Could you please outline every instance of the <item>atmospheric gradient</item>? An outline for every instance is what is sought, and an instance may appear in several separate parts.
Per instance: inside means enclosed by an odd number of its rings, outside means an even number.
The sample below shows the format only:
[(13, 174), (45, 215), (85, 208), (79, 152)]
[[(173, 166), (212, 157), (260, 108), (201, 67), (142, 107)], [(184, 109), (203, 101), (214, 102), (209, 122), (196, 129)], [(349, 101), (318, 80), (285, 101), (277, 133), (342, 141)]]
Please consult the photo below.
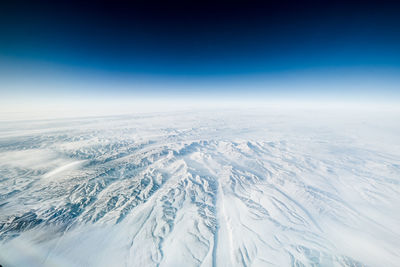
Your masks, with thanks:
[(1, 1), (0, 6), (0, 267), (158, 266), (399, 266), (400, 255), (400, 3), (393, 1), (60, 1)]

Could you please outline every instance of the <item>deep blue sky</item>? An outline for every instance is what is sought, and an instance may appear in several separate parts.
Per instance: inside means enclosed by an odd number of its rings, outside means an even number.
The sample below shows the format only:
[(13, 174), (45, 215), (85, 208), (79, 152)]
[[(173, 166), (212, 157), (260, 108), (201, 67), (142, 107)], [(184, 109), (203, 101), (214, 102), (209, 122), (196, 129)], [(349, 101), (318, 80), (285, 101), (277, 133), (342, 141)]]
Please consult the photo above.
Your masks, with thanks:
[(400, 55), (400, 1), (390, 1), (209, 1), (10, 1), (0, 3), (0, 90), (5, 96), (38, 95), (93, 95), (97, 94), (118, 95), (194, 95), (231, 94), (257, 96), (279, 95), (285, 97), (304, 95), (308, 97), (326, 95), (338, 98), (343, 96), (399, 97)]

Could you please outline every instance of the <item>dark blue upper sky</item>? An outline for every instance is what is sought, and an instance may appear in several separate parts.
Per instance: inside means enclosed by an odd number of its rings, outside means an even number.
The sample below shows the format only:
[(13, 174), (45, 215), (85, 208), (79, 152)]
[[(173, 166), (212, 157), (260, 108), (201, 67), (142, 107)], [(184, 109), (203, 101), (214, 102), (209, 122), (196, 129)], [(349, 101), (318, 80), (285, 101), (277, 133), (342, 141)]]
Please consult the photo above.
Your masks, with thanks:
[(114, 90), (135, 93), (168, 91), (182, 93), (194, 91), (238, 91), (273, 92), (278, 91), (303, 93), (310, 92), (323, 94), (334, 91), (351, 90), (349, 84), (356, 87), (355, 93), (361, 93), (365, 82), (365, 91), (397, 93), (400, 64), (400, 2), (395, 1), (182, 1), (10, 1), (0, 3), (0, 70), (3, 74), (3, 91), (8, 94), (13, 90), (36, 92), (90, 92)]

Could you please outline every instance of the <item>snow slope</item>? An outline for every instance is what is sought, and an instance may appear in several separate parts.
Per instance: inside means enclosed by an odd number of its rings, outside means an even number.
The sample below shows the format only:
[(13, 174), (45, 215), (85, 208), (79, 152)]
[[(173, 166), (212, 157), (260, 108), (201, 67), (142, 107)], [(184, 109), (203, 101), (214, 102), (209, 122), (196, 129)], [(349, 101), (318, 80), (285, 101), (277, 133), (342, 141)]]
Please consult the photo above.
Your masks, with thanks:
[(216, 110), (68, 119), (0, 122), (0, 263), (4, 266), (314, 266), (398, 266), (400, 257), (400, 116), (396, 113), (314, 111), (266, 109), (262, 110)]

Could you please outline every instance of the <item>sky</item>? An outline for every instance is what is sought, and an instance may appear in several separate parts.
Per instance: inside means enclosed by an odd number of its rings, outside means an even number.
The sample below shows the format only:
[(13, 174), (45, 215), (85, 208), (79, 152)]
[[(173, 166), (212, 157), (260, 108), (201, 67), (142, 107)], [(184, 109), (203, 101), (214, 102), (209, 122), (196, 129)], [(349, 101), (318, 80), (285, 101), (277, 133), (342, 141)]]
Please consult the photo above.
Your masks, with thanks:
[(2, 105), (12, 107), (68, 101), (115, 101), (131, 99), (202, 99), (207, 101), (276, 99), (317, 101), (322, 100), (387, 101), (396, 102), (400, 100), (400, 2), (394, 1), (174, 1), (0, 1), (0, 92)]

